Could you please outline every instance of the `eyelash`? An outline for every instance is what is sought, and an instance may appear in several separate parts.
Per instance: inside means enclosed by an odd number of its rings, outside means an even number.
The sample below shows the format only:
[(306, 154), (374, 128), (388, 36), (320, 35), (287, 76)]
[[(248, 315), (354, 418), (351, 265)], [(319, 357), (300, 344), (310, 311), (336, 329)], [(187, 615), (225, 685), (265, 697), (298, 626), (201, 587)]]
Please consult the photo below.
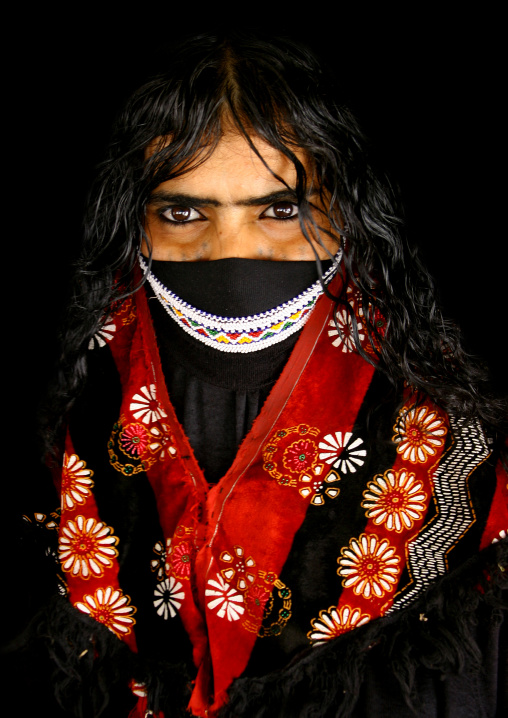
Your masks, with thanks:
[[(181, 226), (190, 224), (197, 221), (205, 221), (206, 219), (199, 211), (192, 207), (187, 207), (175, 205), (164, 208), (158, 212), (161, 220), (170, 224)], [(288, 202), (284, 202), (277, 202), (269, 206), (260, 216), (261, 219), (273, 219), (280, 222), (290, 221), (298, 219), (299, 214), (298, 210), (298, 206), (296, 203)], [(192, 219), (181, 221), (171, 219), (164, 214), (168, 212), (177, 208), (186, 209), (196, 212), (199, 216)], [(291, 204), (296, 211), (296, 213), (288, 217), (263, 216), (270, 210), (276, 206), (281, 204)]]

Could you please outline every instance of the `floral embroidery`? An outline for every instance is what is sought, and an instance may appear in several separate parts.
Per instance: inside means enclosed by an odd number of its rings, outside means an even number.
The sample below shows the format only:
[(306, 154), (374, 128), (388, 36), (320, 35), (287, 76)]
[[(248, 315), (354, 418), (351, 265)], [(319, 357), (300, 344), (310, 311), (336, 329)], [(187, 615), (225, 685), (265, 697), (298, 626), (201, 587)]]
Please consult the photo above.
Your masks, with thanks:
[(108, 317), (105, 324), (101, 327), (97, 333), (91, 338), (88, 345), (88, 349), (91, 350), (95, 348), (96, 346), (101, 347), (105, 346), (107, 342), (111, 341), (113, 337), (116, 330), (116, 326), (111, 317)]
[(153, 548), (153, 552), (156, 554), (157, 558), (151, 560), (150, 565), (152, 571), (156, 573), (157, 580), (162, 581), (165, 577), (165, 571), (166, 553), (165, 548), (163, 542), (157, 541)]
[(131, 403), (129, 407), (136, 419), (141, 421), (145, 424), (153, 423), (167, 416), (165, 412), (156, 397), (156, 388), (154, 383), (149, 386), (145, 386), (140, 389), (140, 393), (135, 394), (132, 399)]
[(182, 584), (177, 582), (175, 578), (171, 576), (157, 585), (154, 591), (154, 605), (157, 611), (157, 614), (167, 620), (169, 616), (175, 617), (185, 597)]
[(399, 533), (404, 529), (411, 529), (415, 521), (420, 519), (425, 509), (426, 494), (423, 490), (422, 482), (416, 480), (415, 475), (405, 470), (398, 472), (389, 469), (382, 475), (378, 475), (367, 486), (368, 490), (363, 493), (365, 500), (361, 503), (362, 507), (368, 509), (366, 513), (367, 517), (372, 518), (376, 525), (383, 523), (388, 530), (394, 530)]
[(332, 606), (326, 611), (321, 611), (318, 618), (311, 620), (312, 631), (307, 634), (309, 639), (314, 646), (320, 645), (356, 627), (358, 627), (368, 622), (371, 617), (369, 614), (362, 614), (358, 608), (353, 608), (348, 605), (339, 608)]
[(292, 472), (298, 473), (308, 469), (314, 463), (317, 452), (317, 448), (314, 442), (306, 439), (295, 442), (286, 449), (283, 456), (283, 465)]
[(313, 468), (313, 476), (305, 474), (300, 477), (300, 482), (305, 485), (299, 489), (299, 493), (305, 498), (312, 494), (311, 504), (318, 506), (325, 504), (325, 495), (333, 499), (339, 495), (340, 491), (339, 487), (332, 485), (336, 482), (340, 480), (340, 476), (333, 470), (329, 471), (327, 475), (322, 476), (323, 464)]
[(244, 549), (240, 546), (235, 546), (232, 552), (224, 551), (220, 556), (220, 561), (227, 564), (227, 567), (220, 572), (223, 578), (231, 584), (236, 576), (236, 587), (241, 591), (246, 590), (251, 583), (255, 580), (255, 575), (252, 571), (256, 564), (252, 557), (245, 558), (244, 553)]
[(367, 599), (377, 597), (382, 597), (386, 591), (391, 591), (398, 578), (400, 558), (394, 555), (395, 550), (386, 539), (381, 540), (374, 534), (363, 534), (357, 539), (352, 539), (348, 547), (343, 548), (341, 552), (342, 556), (337, 559), (339, 566), (337, 573), (344, 578), (342, 583), (345, 588), (353, 587), (354, 593)]
[(39, 527), (43, 527), (49, 530), (53, 530), (58, 529), (60, 521), (60, 509), (58, 509), (51, 513), (49, 518), (43, 513), (36, 512), (33, 514), (34, 522), (28, 515), (23, 515), (22, 518), (25, 522), (30, 523), (34, 523), (35, 521), (35, 526)]
[(332, 465), (343, 473), (354, 472), (365, 463), (363, 457), (367, 456), (365, 448), (361, 448), (364, 442), (361, 438), (353, 439), (353, 434), (350, 432), (337, 432), (334, 434), (329, 434), (324, 437), (324, 441), (318, 443), (321, 450), (318, 458)]
[(117, 556), (118, 552), (115, 547), (119, 539), (109, 533), (113, 530), (101, 522), (79, 515), (75, 521), (70, 520), (62, 527), (59, 545), (59, 555), (63, 570), (85, 579), (102, 576), (105, 568), (113, 566), (113, 558)]
[(57, 580), (56, 589), (59, 595), (66, 597), (68, 596), (68, 588), (67, 584), (63, 578), (60, 574), (57, 574)]
[(210, 610), (216, 610), (218, 617), (222, 618), (227, 617), (227, 621), (238, 621), (245, 611), (243, 595), (239, 593), (228, 584), (224, 580), (220, 574), (217, 574), (215, 579), (208, 580), (205, 592), (206, 597), (215, 597), (206, 604)]
[[(157, 461), (154, 457), (146, 456), (149, 437), (147, 431), (143, 425), (138, 423), (133, 423), (129, 424), (124, 428), (125, 417), (121, 416), (119, 420), (113, 426), (110, 438), (107, 445), (110, 462), (114, 469), (126, 476), (133, 476), (146, 471)], [(121, 454), (128, 457), (133, 463), (125, 462)]]
[[(244, 622), (243, 626), (249, 630), (257, 632), (258, 637), (262, 638), (270, 636), (276, 636), (280, 635), (290, 619), (292, 615), (292, 592), (284, 583), (277, 578), (275, 574), (268, 574), (264, 577), (266, 582), (272, 581), (274, 588), (277, 590), (276, 601), (274, 599), (273, 593), (265, 607), (262, 626), (249, 622)], [(276, 612), (277, 608), (276, 619), (270, 621), (271, 616)], [(250, 592), (246, 594), (248, 598)]]
[(364, 316), (362, 296), (360, 290), (353, 284), (348, 284), (347, 291), (347, 300), (354, 312), (356, 316)]
[(506, 538), (508, 534), (508, 532), (505, 530), (501, 530), (498, 535), (497, 537), (492, 540), (492, 543), (496, 543)]
[(191, 569), (192, 546), (189, 541), (183, 541), (177, 545), (172, 545), (172, 539), (167, 539), (167, 556), (166, 571), (172, 573), (179, 578), (190, 579)]
[(283, 582), (278, 579), (277, 574), (260, 570), (257, 575), (257, 581), (249, 587), (244, 595), (244, 599), (246, 607), (246, 616), (242, 624), (243, 628), (256, 634), (260, 638), (280, 635), (292, 615), (292, 592)]
[[(30, 516), (26, 515), (22, 515), (22, 520), (27, 523), (31, 524), (38, 532), (43, 531), (46, 535), (42, 539), (45, 545), (44, 552), (45, 556), (52, 559), (55, 565), (56, 572), (60, 566), (57, 543), (58, 537), (57, 531), (60, 524), (60, 516), (61, 510), (58, 508), (48, 516), (45, 513), (35, 512)], [(57, 572), (57, 578), (62, 581), (61, 577)], [(49, 535), (46, 531), (50, 531)], [(57, 583), (57, 591), (59, 587)]]
[[(268, 443), (263, 448), (263, 469), (282, 486), (296, 487), (299, 479), (293, 475), (299, 471), (310, 468), (315, 462), (317, 451), (314, 441), (309, 441), (309, 437), (319, 436), (319, 429), (303, 424), (284, 429), (280, 429), (274, 432)], [(281, 470), (279, 470), (279, 457), (282, 457), (282, 463)], [(295, 441), (295, 435), (300, 438)], [(298, 469), (299, 465), (303, 468)]]
[(118, 307), (118, 303), (116, 303), (115, 308), (115, 318), (118, 319), (120, 318), (123, 325), (125, 326), (131, 323), (135, 320), (136, 316), (136, 308), (132, 301), (132, 297), (128, 297), (122, 301), (122, 302)]
[(140, 423), (128, 424), (121, 432), (119, 436), (119, 444), (122, 451), (129, 456), (139, 457), (143, 455), (148, 445), (148, 434), (146, 428)]
[(64, 454), (61, 484), (61, 504), (62, 508), (72, 509), (76, 504), (83, 505), (90, 494), (94, 483), (91, 479), (93, 475), (93, 471), (86, 468), (86, 463), (75, 454), (70, 455)]
[[(356, 347), (354, 337), (353, 320), (348, 311), (344, 308), (337, 311), (335, 315), (336, 323), (332, 318), (329, 322), (330, 329), (328, 331), (328, 335), (332, 341), (332, 345), (335, 347), (342, 345), (342, 352), (350, 352), (355, 351)], [(357, 327), (359, 342), (363, 342), (365, 335), (362, 331), (363, 327), (361, 323), (357, 321)]]
[(108, 586), (106, 589), (100, 588), (92, 595), (85, 595), (82, 602), (78, 602), (74, 604), (77, 609), (88, 614), (97, 621), (103, 624), (119, 637), (126, 636), (131, 633), (135, 620), (132, 616), (136, 610), (134, 606), (130, 606), (130, 597), (125, 595), (118, 589)]
[(147, 697), (147, 689), (146, 684), (139, 682), (135, 681), (132, 679), (129, 684), (129, 686), (133, 694), (139, 697)]
[(424, 463), (429, 456), (434, 456), (438, 448), (444, 444), (444, 438), (447, 432), (446, 426), (436, 411), (432, 411), (426, 406), (418, 406), (409, 410), (403, 409), (400, 413), (398, 421), (394, 427), (395, 433), (392, 440), (397, 444), (397, 452), (402, 454), (404, 460), (414, 463)]
[(265, 586), (258, 584), (251, 586), (245, 595), (245, 602), (247, 611), (254, 619), (261, 619), (264, 615), (266, 606), (271, 596), (271, 591)]
[(161, 425), (162, 429), (158, 428), (158, 426), (154, 425), (149, 428), (150, 439), (149, 448), (152, 453), (155, 453), (159, 452), (159, 459), (162, 460), (168, 455), (173, 459), (177, 455), (177, 451), (174, 445), (174, 438), (171, 433), (169, 425), (162, 423)]
[[(310, 498), (312, 504), (317, 506), (325, 504), (325, 496), (336, 498), (341, 490), (333, 484), (341, 479), (336, 472), (331, 470), (326, 473), (326, 465), (317, 463), (318, 449), (315, 442), (311, 437), (318, 437), (320, 433), (316, 427), (311, 427), (305, 424), (301, 424), (290, 428), (278, 430), (273, 434), (270, 440), (263, 448), (264, 469), (281, 485), (297, 488), (303, 498)], [(282, 456), (283, 471), (279, 471), (278, 458)], [(299, 437), (295, 442), (294, 438), (295, 434)]]

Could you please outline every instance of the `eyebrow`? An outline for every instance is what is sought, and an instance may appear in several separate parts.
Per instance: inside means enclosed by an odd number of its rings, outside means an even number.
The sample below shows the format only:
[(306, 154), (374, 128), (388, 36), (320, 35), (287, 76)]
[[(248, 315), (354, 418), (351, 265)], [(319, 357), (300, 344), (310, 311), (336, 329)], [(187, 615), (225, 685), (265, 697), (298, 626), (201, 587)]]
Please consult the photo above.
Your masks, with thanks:
[[(174, 194), (163, 191), (156, 191), (150, 196), (149, 204), (164, 204), (196, 208), (208, 206), (219, 207), (225, 206), (225, 204), (213, 198), (196, 196), (183, 193)], [(297, 203), (296, 191), (289, 189), (284, 189), (266, 195), (242, 199), (232, 203), (227, 203), (227, 205), (240, 206), (262, 206), (284, 201), (293, 203)]]

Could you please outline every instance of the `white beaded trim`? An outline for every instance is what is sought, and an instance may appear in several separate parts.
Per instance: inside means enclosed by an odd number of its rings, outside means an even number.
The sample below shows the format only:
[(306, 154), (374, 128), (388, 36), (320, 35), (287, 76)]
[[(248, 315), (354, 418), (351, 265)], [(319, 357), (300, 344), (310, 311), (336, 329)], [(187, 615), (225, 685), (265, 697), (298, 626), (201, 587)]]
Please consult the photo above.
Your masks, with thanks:
[[(220, 351), (246, 353), (257, 351), (277, 343), (296, 332), (305, 324), (318, 298), (324, 292), (319, 279), (295, 298), (261, 314), (245, 317), (221, 317), (199, 310), (185, 302), (163, 285), (150, 271), (147, 275), (147, 280), (164, 308), (183, 330), (201, 342)], [(342, 257), (341, 249), (334, 257), (334, 263), (323, 277), (323, 283), (327, 284), (335, 273)], [(140, 253), (139, 262), (143, 272), (147, 273), (148, 267)]]

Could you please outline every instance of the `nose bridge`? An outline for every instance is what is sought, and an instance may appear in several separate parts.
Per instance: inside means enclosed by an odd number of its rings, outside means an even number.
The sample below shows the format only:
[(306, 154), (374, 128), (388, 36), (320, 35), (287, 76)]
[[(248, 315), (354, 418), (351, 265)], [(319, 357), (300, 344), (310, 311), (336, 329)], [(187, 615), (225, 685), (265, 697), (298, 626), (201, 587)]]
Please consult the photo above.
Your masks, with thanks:
[(220, 212), (214, 225), (214, 231), (211, 240), (211, 248), (210, 259), (223, 259), (232, 257), (247, 258), (255, 258), (257, 254), (257, 248), (255, 224), (249, 221), (244, 208), (231, 206), (225, 208)]

